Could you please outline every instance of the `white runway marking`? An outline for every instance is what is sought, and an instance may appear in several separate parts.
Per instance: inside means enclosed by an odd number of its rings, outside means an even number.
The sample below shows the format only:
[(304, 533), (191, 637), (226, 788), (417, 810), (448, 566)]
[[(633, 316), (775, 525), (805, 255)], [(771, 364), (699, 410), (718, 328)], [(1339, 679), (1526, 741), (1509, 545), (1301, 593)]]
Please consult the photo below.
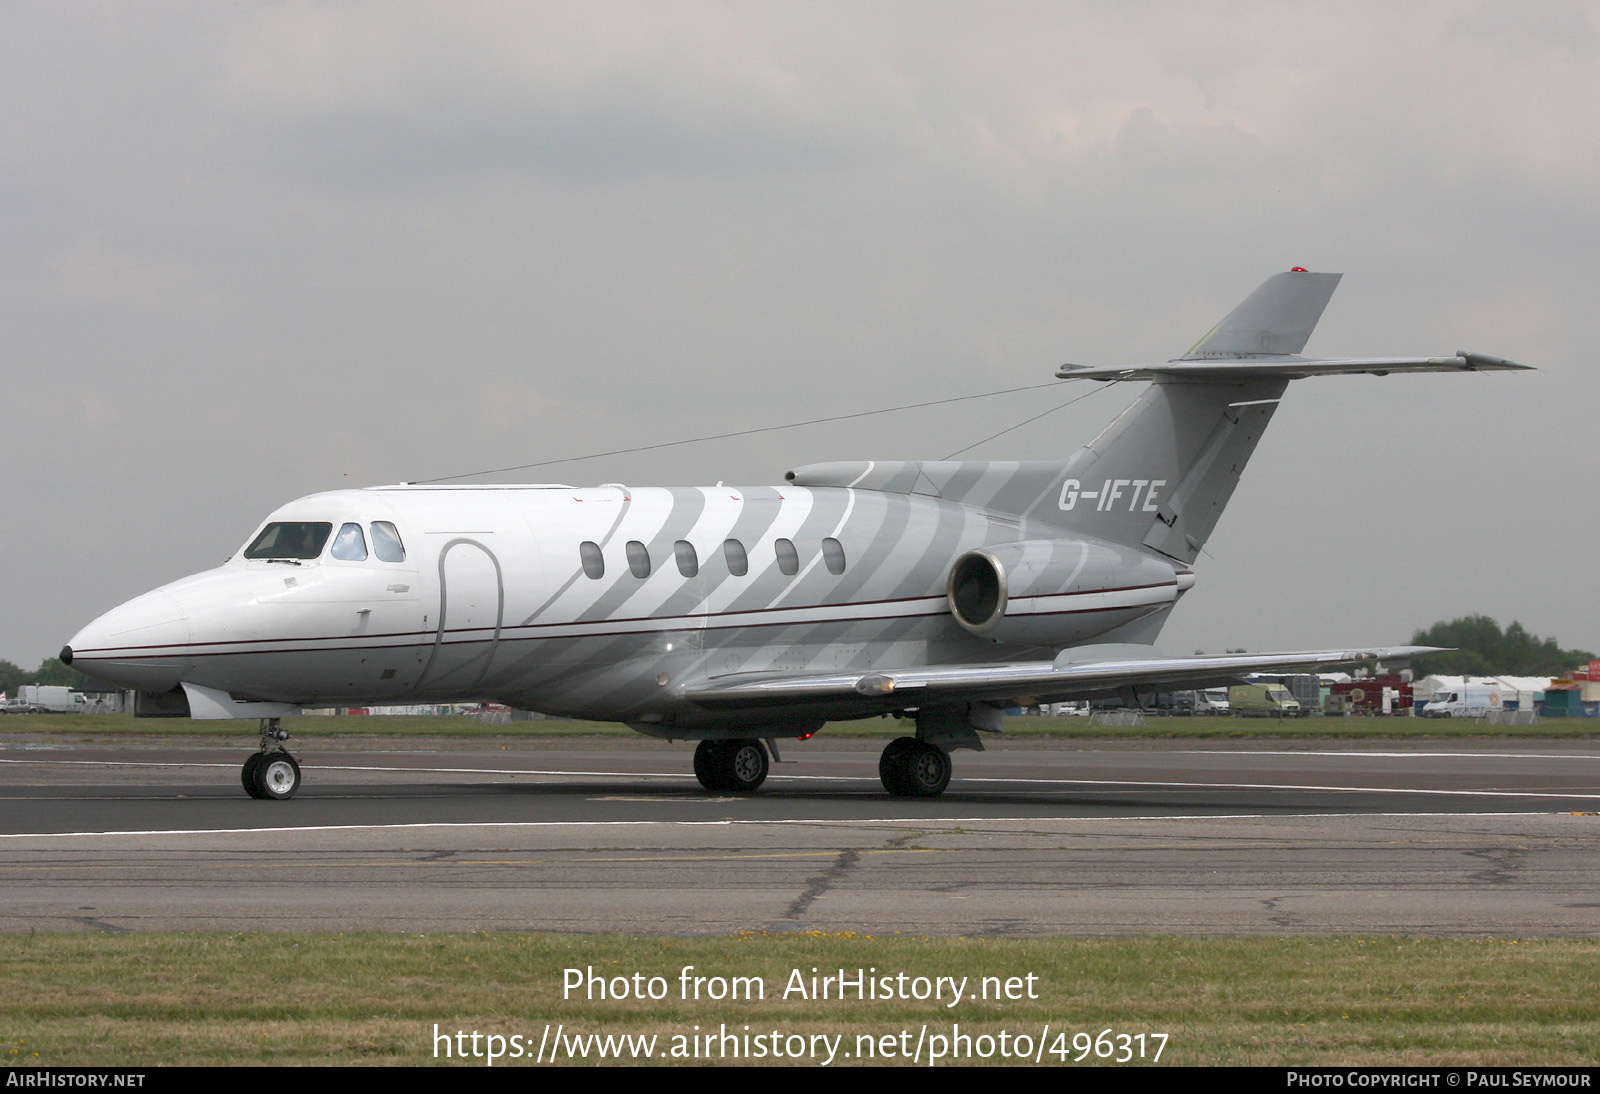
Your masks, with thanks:
[[(1576, 799), (1600, 799), (1600, 791), (1526, 791), (1487, 789), (1429, 789), (1402, 787), (1153, 780), (1075, 779), (994, 776), (963, 776), (952, 779), (952, 789), (966, 784), (987, 783), (1083, 787), (1171, 789), (1214, 789), (1451, 796)], [(639, 778), (693, 781), (693, 774), (682, 772), (590, 771), (501, 768), (421, 767), (316, 764), (314, 771), (351, 771), (356, 772), (513, 775), (553, 778)], [(237, 765), (224, 763), (137, 761), (7, 760), (0, 763), (73, 765), (126, 767), (130, 766), (216, 768), (236, 769)], [(768, 783), (786, 781), (868, 782), (877, 786), (878, 779), (865, 775), (807, 775), (783, 773), (769, 776)], [(1384, 755), (1331, 753), (1327, 755)]]
[(1037, 779), (993, 777), (969, 777), (952, 780), (952, 786), (959, 782), (1039, 783), (1052, 785), (1205, 789), (1260, 790), (1388, 794), (1501, 797), (1534, 797), (1600, 799), (1600, 792), (1581, 792), (1519, 791), (1459, 789), (1428, 789), (1401, 787), (1340, 786), (1336, 785), (1165, 781)]
[[(835, 819), (733, 819), (705, 820), (454, 822), (428, 822), (349, 825), (323, 825), (221, 829), (49, 832), (0, 834), (0, 840), (44, 837), (171, 836), (286, 834), (312, 832), (361, 832), (436, 829), (475, 829), (596, 828), (661, 826), (670, 827), (716, 827), (778, 825), (801, 826), (913, 826), (930, 830), (949, 825), (1085, 824), (1162, 821), (1210, 821), (1324, 819), (1349, 819), (1348, 815), (1321, 813), (1299, 814), (1155, 815), (1089, 818), (1037, 817), (998, 818), (986, 817)], [(1504, 811), (1463, 813), (1403, 812), (1360, 814), (1360, 818), (1418, 818), (1465, 819), (1488, 817), (1542, 817), (1587, 814), (1535, 811)]]
[(1549, 752), (1537, 753), (1501, 752), (1436, 752), (1402, 751), (1397, 752), (1318, 750), (1251, 750), (1185, 750), (1165, 753), (1171, 755), (1209, 755), (1237, 756), (1242, 755), (1360, 757), (1377, 758), (1423, 758), (1570, 759), (1600, 760), (1600, 752)]

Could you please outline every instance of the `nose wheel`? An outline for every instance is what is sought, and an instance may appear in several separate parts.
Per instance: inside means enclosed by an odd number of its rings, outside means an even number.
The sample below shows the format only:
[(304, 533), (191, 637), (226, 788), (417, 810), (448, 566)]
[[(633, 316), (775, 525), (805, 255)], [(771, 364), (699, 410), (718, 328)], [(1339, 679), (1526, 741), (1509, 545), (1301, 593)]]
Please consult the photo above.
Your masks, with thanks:
[(261, 749), (246, 760), (241, 770), (241, 780), (244, 790), (253, 798), (260, 800), (283, 800), (289, 798), (298, 790), (301, 780), (300, 767), (294, 757), (283, 748), (283, 743), (290, 735), (281, 729), (278, 718), (263, 719), (261, 738)]
[(769, 771), (769, 760), (766, 748), (759, 739), (736, 739), (732, 740), (703, 740), (697, 746), (694, 759), (694, 769), (697, 778), (708, 791), (751, 793), (763, 783)]

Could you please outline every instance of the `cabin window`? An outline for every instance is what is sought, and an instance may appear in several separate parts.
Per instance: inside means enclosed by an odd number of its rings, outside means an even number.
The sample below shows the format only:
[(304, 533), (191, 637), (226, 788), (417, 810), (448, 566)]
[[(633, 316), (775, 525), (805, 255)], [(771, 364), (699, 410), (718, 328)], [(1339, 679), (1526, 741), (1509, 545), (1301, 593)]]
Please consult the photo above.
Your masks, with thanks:
[(651, 563), (648, 551), (644, 544), (639, 541), (628, 541), (626, 545), (626, 554), (630, 571), (637, 578), (647, 578), (651, 572)]
[(822, 540), (822, 553), (825, 564), (831, 574), (840, 575), (844, 573), (846, 568), (846, 557), (842, 545), (836, 538), (828, 537)]
[(724, 544), (724, 556), (731, 576), (742, 577), (748, 573), (748, 557), (744, 545), (738, 539), (727, 539)]
[(690, 578), (697, 576), (699, 567), (697, 552), (692, 544), (684, 540), (679, 540), (675, 542), (674, 551), (678, 570), (683, 577)]
[(605, 571), (604, 559), (600, 547), (592, 541), (585, 541), (580, 544), (579, 550), (583, 571), (588, 578), (597, 580), (603, 578)]
[(799, 566), (798, 554), (795, 546), (789, 539), (780, 538), (775, 541), (775, 551), (780, 572), (787, 576), (793, 576), (798, 572)]
[(356, 523), (344, 523), (336, 537), (330, 553), (333, 559), (347, 561), (365, 561), (368, 556), (365, 538), (360, 525)]
[(275, 522), (266, 526), (244, 552), (246, 559), (314, 559), (319, 557), (332, 531), (330, 522)]
[(374, 553), (378, 560), (386, 562), (405, 562), (405, 551), (397, 530), (391, 522), (378, 521), (371, 524), (372, 544)]

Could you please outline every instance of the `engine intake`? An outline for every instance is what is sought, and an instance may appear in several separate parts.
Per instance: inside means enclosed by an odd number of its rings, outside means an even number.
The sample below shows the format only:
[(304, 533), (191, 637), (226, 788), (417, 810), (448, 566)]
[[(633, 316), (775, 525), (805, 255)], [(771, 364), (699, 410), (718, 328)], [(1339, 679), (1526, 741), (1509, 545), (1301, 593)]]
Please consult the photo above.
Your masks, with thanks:
[(958, 557), (948, 573), (947, 606), (958, 624), (970, 633), (999, 643), (1033, 646), (1060, 646), (1080, 642), (1168, 608), (1193, 582), (1192, 572), (1127, 547), (1085, 539), (1021, 541), (973, 549)]
[(948, 599), (950, 610), (963, 627), (976, 634), (985, 635), (1003, 619), (1008, 598), (1006, 572), (1000, 561), (987, 551), (980, 549), (961, 556), (951, 568), (948, 585)]

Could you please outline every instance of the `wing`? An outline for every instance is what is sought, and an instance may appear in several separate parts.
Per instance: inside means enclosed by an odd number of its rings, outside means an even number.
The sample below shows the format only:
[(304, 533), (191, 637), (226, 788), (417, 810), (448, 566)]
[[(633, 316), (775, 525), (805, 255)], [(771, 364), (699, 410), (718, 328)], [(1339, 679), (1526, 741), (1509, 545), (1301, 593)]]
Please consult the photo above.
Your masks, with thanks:
[(1434, 647), (1390, 647), (1347, 650), (1181, 657), (1166, 657), (1152, 646), (1106, 645), (1074, 648), (1063, 652), (1055, 661), (939, 666), (865, 672), (785, 672), (738, 674), (711, 678), (685, 685), (677, 692), (681, 698), (708, 710), (814, 705), (837, 709), (848, 705), (865, 713), (896, 708), (967, 701), (1037, 703), (1075, 700), (1109, 694), (1123, 688), (1190, 689), (1237, 683), (1248, 673), (1328, 672), (1338, 668), (1370, 666), (1440, 651)]

